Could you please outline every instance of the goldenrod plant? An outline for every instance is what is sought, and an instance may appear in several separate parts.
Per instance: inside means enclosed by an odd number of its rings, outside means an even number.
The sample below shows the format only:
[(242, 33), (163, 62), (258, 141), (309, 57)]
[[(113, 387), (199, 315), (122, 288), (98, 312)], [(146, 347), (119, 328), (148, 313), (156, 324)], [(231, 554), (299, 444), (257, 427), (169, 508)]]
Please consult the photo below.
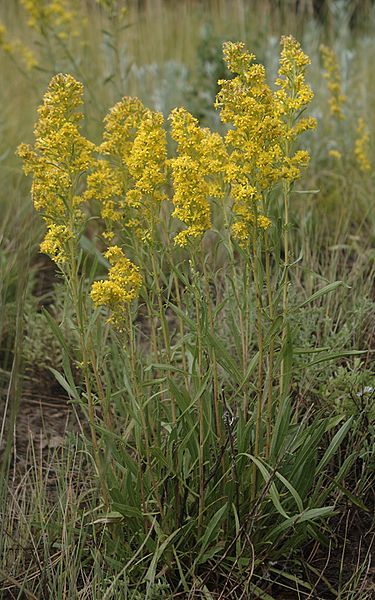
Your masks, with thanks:
[(358, 164), (359, 170), (363, 173), (369, 172), (371, 169), (371, 163), (369, 157), (369, 144), (370, 138), (369, 133), (366, 126), (365, 120), (361, 117), (359, 117), (357, 125), (357, 137), (355, 143), (354, 153)]
[(346, 101), (346, 97), (342, 90), (342, 83), (340, 69), (335, 53), (332, 48), (322, 44), (320, 49), (322, 57), (324, 71), (324, 77), (327, 81), (327, 85), (329, 93), (329, 104), (331, 115), (338, 119), (344, 119), (344, 115), (343, 108)]
[[(318, 537), (318, 522), (332, 513), (334, 507), (320, 502), (311, 489), (351, 427), (351, 418), (345, 420), (323, 457), (317, 458), (322, 436), (343, 419), (323, 419), (310, 423), (306, 415), (296, 416), (290, 394), (294, 365), (290, 316), (297, 308), (288, 302), (292, 263), (289, 214), (293, 185), (309, 162), (308, 152), (294, 145), (300, 134), (316, 126), (313, 117), (300, 117), (314, 96), (305, 79), (305, 70), (310, 61), (293, 36), (282, 38), (280, 65), (275, 88), (266, 83), (266, 70), (242, 43), (225, 43), (224, 58), (234, 78), (221, 81), (216, 104), (224, 123), (230, 125), (224, 137), (203, 127), (182, 107), (171, 112), (171, 138), (177, 143), (176, 155), (167, 160), (163, 115), (148, 109), (136, 98), (123, 98), (104, 119), (103, 143), (95, 146), (80, 131), (83, 86), (68, 74), (53, 77), (39, 111), (34, 147), (21, 145), (18, 152), (24, 161), (26, 173), (33, 173), (32, 194), (35, 208), (42, 213), (48, 229), (40, 248), (58, 265), (64, 277), (75, 314), (80, 343), (78, 365), (84, 373), (84, 388), (77, 400), (89, 418), (92, 452), (107, 524), (114, 523), (113, 553), (143, 548), (155, 557), (147, 564), (146, 596), (156, 580), (158, 565), (166, 564), (168, 579), (185, 570), (185, 585), (197, 576), (205, 563), (227, 564), (228, 552), (247, 564), (281, 556), (294, 541)], [(82, 241), (90, 224), (96, 253), (109, 263), (108, 277), (93, 281), (82, 255)], [(233, 298), (240, 314), (242, 349), (247, 358), (236, 356), (235, 333), (222, 317)], [(214, 255), (209, 261), (203, 246), (208, 233), (217, 236), (215, 252), (224, 247), (223, 283), (216, 280)], [(114, 352), (121, 357), (123, 389), (117, 389), (110, 372)], [(341, 285), (333, 281), (314, 295), (323, 296)], [(166, 174), (169, 167), (174, 187), (169, 201)], [(67, 355), (64, 377), (68, 383), (73, 378)], [(145, 327), (151, 327), (151, 339), (139, 337)], [(173, 219), (179, 219), (181, 231), (174, 235)], [(105, 323), (101, 324), (101, 306), (106, 310)], [(219, 222), (232, 224), (225, 233)], [(276, 214), (282, 215), (281, 228), (275, 221)], [(97, 356), (107, 354), (103, 365)], [(145, 304), (147, 319), (140, 311)], [(103, 242), (109, 246), (102, 256)]]

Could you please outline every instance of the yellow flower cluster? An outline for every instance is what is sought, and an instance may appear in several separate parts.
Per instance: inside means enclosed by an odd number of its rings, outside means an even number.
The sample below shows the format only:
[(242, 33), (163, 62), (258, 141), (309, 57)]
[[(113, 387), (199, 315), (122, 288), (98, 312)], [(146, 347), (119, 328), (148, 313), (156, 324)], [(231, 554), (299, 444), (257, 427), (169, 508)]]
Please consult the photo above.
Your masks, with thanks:
[(245, 245), (255, 224), (267, 228), (270, 222), (268, 218), (259, 214), (259, 204), (262, 190), (268, 188), (278, 177), (275, 167), (280, 162), (281, 152), (278, 141), (281, 131), (281, 121), (271, 90), (265, 81), (265, 70), (262, 64), (253, 64), (256, 56), (247, 52), (243, 43), (233, 43), (229, 42), (224, 45), (224, 56), (228, 69), (236, 75), (232, 79), (219, 81), (221, 88), (216, 101), (216, 107), (221, 108), (221, 120), (233, 127), (227, 132), (225, 139), (229, 157), (225, 172), (225, 179), (231, 186), (231, 193), (234, 201), (233, 206), (236, 221), (232, 228), (234, 236)]
[(0, 22), (0, 47), (4, 52), (12, 57), (15, 61), (19, 61), (20, 66), (25, 68), (28, 71), (30, 71), (37, 66), (38, 62), (34, 54), (31, 49), (24, 45), (20, 40), (16, 39), (9, 40), (8, 33), (4, 25)]
[(124, 318), (127, 304), (134, 300), (138, 295), (143, 280), (138, 267), (126, 258), (122, 250), (119, 246), (111, 246), (107, 251), (105, 255), (111, 266), (109, 271), (107, 280), (99, 281), (93, 283), (91, 293), (91, 297), (94, 303), (97, 307), (104, 306), (110, 310), (111, 314), (108, 321), (120, 328)]
[(73, 232), (63, 225), (58, 225), (51, 223), (48, 228), (48, 230), (43, 241), (40, 246), (40, 251), (48, 255), (58, 264), (63, 264), (67, 259), (67, 247), (68, 243), (73, 237)]
[[(51, 250), (50, 254), (52, 259), (63, 256), (63, 249), (67, 240), (77, 232), (84, 216), (79, 206), (85, 199), (75, 194), (76, 186), (93, 162), (92, 153), (95, 146), (80, 134), (79, 126), (82, 115), (75, 110), (82, 103), (83, 86), (70, 75), (59, 74), (53, 77), (44, 98), (43, 105), (38, 109), (39, 118), (35, 128), (36, 141), (34, 147), (22, 143), (18, 150), (18, 154), (24, 161), (24, 170), (26, 174), (33, 173), (32, 195), (35, 208), (42, 212), (49, 229), (43, 251)], [(57, 238), (61, 233), (60, 245)], [(70, 235), (67, 231), (66, 227), (70, 227)]]
[(161, 202), (166, 198), (163, 189), (166, 179), (166, 134), (163, 128), (164, 119), (162, 114), (145, 108), (139, 99), (126, 97), (111, 109), (105, 120), (104, 140), (98, 150), (109, 159), (98, 159), (94, 170), (88, 178), (88, 187), (85, 195), (85, 199), (98, 199), (101, 204), (101, 214), (107, 225), (107, 235), (112, 236), (115, 223), (135, 230), (136, 234), (143, 240), (150, 239), (157, 220)]
[(119, 158), (122, 163), (126, 163), (127, 158), (134, 142), (136, 132), (141, 122), (143, 116), (146, 109), (142, 103), (138, 98), (124, 97), (121, 101), (115, 104), (110, 110), (104, 120), (105, 126), (103, 137), (104, 141), (100, 148), (103, 153), (114, 156)]
[(172, 111), (170, 118), (172, 125), (172, 137), (177, 143), (177, 157), (170, 160), (172, 170), (174, 190), (173, 203), (175, 208), (172, 214), (188, 227), (175, 237), (175, 244), (182, 246), (186, 245), (188, 238), (200, 238), (211, 226), (211, 214), (209, 197), (223, 197), (223, 183), (222, 178), (227, 160), (227, 155), (223, 141), (220, 135), (212, 132), (207, 128), (200, 128), (197, 119), (184, 109), (180, 108)]
[(280, 88), (274, 93), (282, 117), (283, 125), (280, 142), (283, 156), (283, 162), (281, 170), (281, 178), (290, 184), (300, 178), (302, 169), (307, 167), (310, 157), (308, 152), (304, 150), (298, 150), (293, 154), (293, 143), (303, 132), (316, 128), (316, 119), (312, 117), (301, 117), (302, 113), (313, 99), (314, 95), (312, 90), (305, 80), (305, 69), (311, 62), (308, 56), (303, 52), (299, 43), (291, 36), (282, 36), (281, 43), (280, 65), (275, 85)]
[[(313, 98), (313, 93), (310, 87), (305, 81), (304, 73), (306, 68), (311, 62), (308, 56), (302, 50), (299, 43), (291, 36), (283, 36), (281, 39), (282, 48), (280, 57), (279, 76), (276, 80), (276, 84), (280, 89), (275, 94), (284, 115), (295, 115), (309, 104)], [(308, 123), (304, 123), (304, 127), (311, 128)], [(300, 133), (301, 124), (298, 129), (298, 133)]]
[(362, 117), (358, 119), (357, 132), (357, 138), (355, 144), (354, 152), (361, 172), (365, 173), (371, 171), (371, 164), (369, 158), (369, 134), (364, 120)]
[(49, 29), (53, 29), (58, 37), (62, 40), (67, 40), (71, 35), (75, 36), (79, 35), (79, 30), (75, 25), (78, 20), (78, 13), (72, 9), (69, 0), (20, 0), (28, 15), (28, 25), (32, 28), (39, 31)]
[[(311, 62), (309, 58), (302, 50), (299, 42), (289, 35), (281, 37), (281, 44), (282, 48), (280, 58), (280, 64), (277, 78), (275, 83), (280, 89), (274, 93), (280, 111), (284, 118), (284, 130), (282, 135), (282, 139), (288, 142), (293, 141), (304, 132), (316, 128), (316, 119), (312, 117), (308, 117), (300, 118), (300, 114), (310, 103), (314, 96), (312, 89), (305, 81), (305, 72), (306, 68)], [(302, 167), (306, 166), (305, 158), (300, 154)], [(299, 159), (295, 158), (298, 164)]]
[(341, 152), (336, 149), (331, 149), (330, 151), (329, 149), (328, 155), (336, 160), (341, 160), (342, 156)]
[[(24, 160), (24, 173), (33, 173), (32, 194), (35, 208), (43, 213), (48, 229), (41, 249), (59, 264), (63, 263), (82, 231), (85, 221), (83, 202), (97, 200), (101, 216), (106, 223), (106, 235), (109, 240), (132, 229), (143, 242), (152, 239), (165, 195), (167, 165), (171, 167), (174, 189), (172, 214), (186, 226), (175, 238), (176, 245), (185, 246), (190, 238), (199, 238), (212, 227), (210, 199), (223, 197), (230, 186), (234, 216), (233, 235), (245, 246), (258, 230), (265, 230), (272, 224), (267, 214), (271, 189), (281, 181), (287, 187), (300, 177), (301, 169), (307, 165), (310, 155), (304, 150), (293, 150), (293, 143), (301, 133), (315, 126), (315, 119), (300, 117), (314, 95), (305, 80), (305, 70), (310, 61), (293, 37), (283, 37), (280, 64), (275, 91), (268, 85), (264, 66), (255, 62), (255, 56), (249, 53), (242, 43), (224, 43), (224, 55), (227, 66), (234, 74), (233, 79), (219, 81), (221, 87), (215, 106), (221, 109), (221, 119), (228, 127), (224, 139), (220, 134), (199, 126), (198, 120), (181, 107), (171, 112), (171, 135), (177, 146), (176, 156), (168, 161), (163, 114), (145, 108), (140, 99), (125, 97), (110, 110), (104, 121), (103, 142), (97, 147), (80, 134), (81, 113), (77, 111), (83, 101), (83, 86), (70, 75), (57, 74), (51, 81), (43, 100), (35, 130), (35, 146), (22, 144), (17, 152)], [(142, 280), (137, 267), (127, 259), (119, 246), (112, 245), (106, 255), (111, 265), (108, 280), (94, 283), (91, 297), (97, 305), (105, 305), (113, 312), (112, 320), (119, 321), (125, 305), (138, 295)], [(355, 152), (359, 156), (368, 142), (362, 131), (362, 143)]]
[(298, 115), (312, 99), (313, 93), (304, 78), (304, 71), (310, 61), (302, 51), (297, 41), (290, 36), (283, 38), (279, 72), (276, 84), (279, 89), (273, 92), (267, 83), (264, 65), (254, 63), (255, 55), (248, 53), (243, 43), (224, 43), (224, 56), (228, 69), (236, 75), (232, 79), (219, 81), (221, 88), (216, 101), (216, 107), (221, 108), (221, 118), (223, 122), (232, 126), (226, 134), (225, 141), (229, 156), (225, 171), (225, 180), (230, 183), (236, 221), (233, 227), (233, 233), (242, 245), (246, 245), (255, 226), (264, 229), (269, 227), (271, 220), (260, 212), (261, 201), (277, 182), (285, 179), (291, 183), (300, 177), (301, 168), (307, 165), (309, 158), (308, 152), (301, 150), (291, 153), (291, 144), (301, 133), (315, 126), (315, 120), (310, 117), (302, 119)]
[(324, 77), (328, 83), (328, 88), (330, 95), (329, 101), (330, 111), (332, 115), (340, 119), (344, 119), (344, 114), (342, 108), (346, 100), (346, 96), (342, 92), (342, 86), (341, 75), (336, 55), (332, 49), (322, 44), (320, 47), (324, 70), (325, 70)]

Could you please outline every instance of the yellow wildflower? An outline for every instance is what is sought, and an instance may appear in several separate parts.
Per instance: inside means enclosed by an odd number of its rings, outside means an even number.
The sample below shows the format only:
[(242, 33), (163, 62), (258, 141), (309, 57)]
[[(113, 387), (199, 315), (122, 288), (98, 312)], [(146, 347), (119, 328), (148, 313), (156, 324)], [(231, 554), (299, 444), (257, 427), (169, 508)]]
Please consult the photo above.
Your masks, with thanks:
[(253, 63), (255, 56), (247, 52), (243, 43), (233, 43), (229, 42), (224, 44), (224, 57), (228, 68), (238, 75), (231, 79), (219, 81), (221, 88), (216, 101), (216, 107), (221, 108), (221, 120), (233, 126), (226, 134), (225, 141), (229, 155), (225, 170), (225, 179), (231, 186), (231, 193), (234, 201), (233, 208), (235, 222), (232, 228), (233, 235), (245, 246), (254, 226), (264, 226), (270, 219), (259, 214), (259, 204), (263, 193), (278, 181), (282, 175), (281, 168), (282, 155), (280, 145), (280, 138), (283, 128), (279, 107), (270, 88), (265, 80), (265, 69), (263, 65)]
[(72, 9), (69, 0), (20, 0), (28, 15), (28, 24), (31, 28), (39, 31), (51, 29), (55, 31), (56, 35), (62, 40), (66, 40), (71, 36), (79, 36), (79, 30), (75, 25), (78, 21), (78, 13)]
[(113, 167), (107, 160), (100, 159), (95, 161), (93, 171), (88, 175), (87, 182), (87, 189), (84, 196), (88, 200), (97, 199), (101, 205), (101, 214), (104, 220), (111, 222), (121, 221), (123, 213), (119, 210), (119, 206), (115, 199), (121, 198), (125, 192), (124, 182), (121, 172)]
[(44, 212), (45, 220), (55, 222), (65, 218), (77, 204), (77, 197), (73, 200), (72, 191), (77, 181), (93, 162), (92, 155), (95, 146), (80, 134), (78, 125), (82, 115), (75, 112), (76, 107), (82, 103), (83, 86), (71, 76), (59, 74), (52, 79), (45, 95), (43, 105), (38, 109), (39, 119), (35, 128), (36, 139), (34, 148), (22, 143), (18, 149), (18, 154), (24, 161), (24, 170), (26, 174), (33, 173), (32, 193), (34, 204), (36, 209)]
[(300, 118), (301, 113), (313, 99), (314, 95), (310, 87), (305, 81), (305, 71), (311, 60), (302, 50), (299, 42), (291, 36), (283, 36), (281, 41), (282, 48), (280, 58), (280, 63), (276, 85), (279, 89), (274, 93), (283, 121), (283, 130), (281, 136), (280, 144), (284, 157), (282, 171), (282, 178), (291, 184), (301, 176), (301, 169), (307, 166), (310, 158), (308, 152), (304, 150), (299, 150), (293, 154), (292, 142), (305, 131), (316, 127), (316, 121), (313, 117)]
[(281, 39), (282, 50), (281, 50), (278, 76), (275, 83), (279, 90), (275, 92), (275, 96), (279, 105), (279, 109), (284, 116), (287, 123), (284, 134), (288, 140), (292, 140), (304, 131), (315, 127), (316, 123), (315, 119), (311, 118), (300, 119), (295, 129), (294, 119), (312, 100), (314, 95), (310, 87), (305, 81), (305, 72), (306, 68), (311, 62), (309, 58), (302, 50), (299, 42), (291, 36), (283, 36)]
[(227, 66), (235, 75), (231, 80), (218, 81), (221, 88), (216, 101), (216, 107), (220, 108), (222, 122), (232, 125), (225, 137), (225, 142), (229, 155), (225, 175), (226, 181), (230, 183), (235, 217), (233, 234), (245, 246), (254, 226), (266, 229), (271, 223), (267, 216), (260, 214), (260, 201), (280, 180), (294, 182), (300, 175), (301, 168), (306, 166), (309, 158), (308, 152), (301, 150), (292, 154), (290, 145), (298, 135), (315, 126), (315, 120), (311, 117), (299, 118), (301, 112), (312, 99), (313, 93), (304, 78), (304, 71), (310, 60), (302, 51), (298, 42), (289, 36), (283, 38), (279, 72), (276, 84), (279, 89), (274, 93), (266, 82), (265, 69), (263, 65), (254, 63), (256, 57), (247, 51), (244, 44), (228, 42), (224, 44), (224, 56)]
[(65, 262), (67, 258), (67, 244), (73, 237), (72, 233), (65, 225), (56, 225), (50, 222), (47, 232), (43, 241), (40, 245), (40, 251), (50, 256), (51, 259), (58, 264), (61, 264)]
[(268, 226), (269, 228), (271, 224), (271, 220), (267, 217), (263, 215), (262, 215), (258, 217), (258, 227), (262, 229), (268, 229)]
[(127, 305), (138, 297), (141, 285), (143, 280), (138, 267), (126, 258), (122, 250), (119, 246), (111, 246), (107, 251), (105, 255), (111, 266), (109, 271), (107, 280), (99, 281), (93, 283), (91, 293), (91, 297), (96, 307), (105, 306), (111, 311), (111, 315), (108, 320), (120, 328), (124, 318)]
[[(76, 108), (82, 103), (83, 86), (71, 76), (59, 74), (52, 79), (45, 95), (43, 105), (38, 109), (39, 118), (35, 128), (36, 141), (34, 147), (22, 143), (18, 150), (18, 154), (24, 161), (24, 170), (26, 174), (33, 173), (32, 196), (35, 208), (41, 211), (50, 229), (46, 237), (44, 249), (56, 262), (61, 262), (59, 247), (63, 248), (66, 241), (66, 226), (68, 222), (73, 234), (73, 227), (77, 235), (82, 225), (83, 215), (80, 205), (85, 199), (76, 194), (76, 187), (93, 163), (92, 153), (95, 146), (82, 136), (78, 128), (82, 115), (76, 112)], [(60, 247), (57, 237), (61, 235)]]
[(371, 171), (371, 164), (369, 158), (369, 134), (364, 120), (362, 117), (358, 119), (357, 130), (357, 138), (355, 144), (354, 152), (361, 172), (365, 173)]
[(320, 48), (323, 63), (323, 67), (325, 71), (324, 76), (328, 83), (327, 85), (330, 94), (329, 101), (330, 111), (332, 115), (340, 119), (344, 118), (342, 107), (346, 100), (346, 96), (342, 92), (342, 86), (341, 75), (336, 55), (332, 49), (322, 44)]
[(135, 138), (136, 132), (140, 125), (143, 116), (146, 110), (139, 98), (125, 97), (111, 108), (108, 114), (104, 119), (105, 127), (103, 135), (104, 140), (100, 147), (100, 151), (104, 154), (117, 157), (125, 164)]
[(335, 149), (331, 149), (330, 151), (329, 149), (328, 155), (332, 158), (333, 158), (337, 160), (341, 160), (342, 156), (341, 152)]
[(163, 128), (164, 119), (162, 114), (145, 108), (139, 99), (126, 97), (111, 109), (105, 120), (104, 140), (99, 149), (109, 160), (98, 160), (95, 169), (88, 179), (88, 189), (84, 196), (88, 199), (95, 198), (102, 202), (101, 214), (107, 225), (107, 230), (111, 231), (116, 223), (121, 223), (121, 227), (132, 228), (142, 240), (150, 239), (154, 227), (158, 220), (160, 204), (166, 197), (162, 190), (166, 180), (165, 164), (166, 160), (166, 134)]
[(281, 49), (278, 77), (275, 83), (280, 88), (275, 94), (283, 114), (289, 116), (297, 113), (310, 103), (314, 95), (310, 87), (305, 81), (304, 73), (306, 68), (311, 62), (308, 56), (302, 50), (299, 42), (291, 36), (283, 36), (281, 39), (282, 51)]
[(184, 223), (188, 227), (175, 237), (175, 244), (185, 246), (189, 237), (200, 237), (211, 228), (211, 213), (209, 197), (223, 197), (223, 187), (220, 175), (224, 173), (227, 156), (224, 144), (220, 134), (211, 132), (208, 128), (200, 128), (197, 120), (183, 108), (172, 110), (170, 117), (172, 124), (172, 137), (177, 143), (177, 157), (170, 160), (172, 170), (174, 190), (173, 203), (175, 208), (173, 215)]
[(4, 25), (0, 22), (0, 47), (3, 51), (9, 55), (17, 62), (28, 71), (30, 71), (38, 65), (37, 60), (34, 54), (31, 49), (22, 43), (19, 39), (13, 39), (9, 41), (7, 31)]

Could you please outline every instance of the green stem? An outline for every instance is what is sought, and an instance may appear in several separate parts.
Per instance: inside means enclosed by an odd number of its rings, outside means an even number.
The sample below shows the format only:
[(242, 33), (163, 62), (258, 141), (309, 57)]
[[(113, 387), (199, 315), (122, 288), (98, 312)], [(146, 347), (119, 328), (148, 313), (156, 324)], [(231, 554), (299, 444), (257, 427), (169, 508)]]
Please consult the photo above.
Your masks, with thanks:
[[(198, 526), (198, 536), (202, 534), (203, 515), (205, 507), (204, 462), (204, 443), (205, 439), (204, 432), (204, 394), (200, 392), (199, 397), (198, 413), (199, 423), (199, 503)], [(196, 319), (197, 335), (197, 350), (198, 372), (199, 386), (201, 382), (203, 374), (203, 351), (202, 328), (202, 322), (200, 306), (200, 299), (201, 291), (198, 285), (197, 279), (198, 275), (195, 259), (195, 255), (198, 254), (198, 249), (194, 248), (192, 252), (192, 261), (194, 293)]]
[[(213, 384), (214, 406), (214, 412), (216, 428), (216, 433), (222, 447), (223, 444), (223, 434), (221, 426), (221, 419), (219, 407), (219, 393), (218, 372), (216, 355), (215, 350), (211, 345), (210, 348), (210, 358), (213, 374)], [(202, 266), (204, 281), (204, 287), (207, 306), (210, 329), (211, 335), (213, 336), (215, 332), (214, 318), (213, 315), (209, 284), (209, 279), (206, 267), (205, 260), (203, 259)], [(204, 253), (201, 245), (201, 254), (204, 258)]]
[[(273, 386), (273, 374), (274, 352), (274, 337), (270, 335), (269, 348), (269, 357), (268, 380), (267, 418), (266, 447), (265, 451), (266, 455), (266, 459), (270, 455), (272, 420)], [(267, 231), (265, 235), (266, 269), (266, 282), (269, 306), (270, 328), (271, 328), (274, 321), (274, 306), (272, 285), (271, 276), (270, 258), (269, 239)]]
[[(256, 318), (259, 356), (258, 363), (257, 396), (256, 421), (254, 452), (256, 459), (259, 455), (260, 449), (260, 437), (261, 430), (262, 408), (263, 386), (264, 375), (263, 370), (264, 343), (263, 336), (262, 307), (260, 284), (258, 276), (258, 271), (256, 262), (258, 249), (257, 246), (258, 238), (256, 226), (254, 229), (253, 242), (253, 256), (252, 260), (253, 274), (256, 297)], [(257, 488), (257, 467), (254, 462), (253, 467), (252, 489), (251, 492), (251, 499), (254, 500), (256, 496)]]
[[(90, 364), (85, 341), (85, 324), (83, 318), (82, 303), (79, 296), (79, 289), (78, 266), (76, 258), (76, 248), (73, 238), (69, 242), (70, 259), (68, 275), (68, 281), (72, 300), (77, 320), (80, 349), (87, 399), (88, 415), (90, 432), (93, 449), (95, 463), (100, 481), (103, 494), (106, 501), (108, 500), (108, 493), (105, 481), (101, 476), (101, 465), (96, 430), (96, 423), (94, 399), (92, 392), (89, 365)], [(71, 221), (71, 231), (74, 231), (74, 225)]]
[[(288, 301), (288, 293), (289, 275), (288, 271), (289, 265), (289, 210), (290, 188), (290, 183), (284, 180), (283, 185), (284, 218), (284, 268), (283, 297), (282, 314), (283, 318), (282, 341), (282, 351), (284, 351), (287, 334), (287, 323)], [(282, 398), (286, 392), (285, 385), (285, 360), (284, 355), (282, 357), (280, 371), (280, 397)]]
[(134, 337), (134, 329), (130, 306), (129, 304), (127, 312), (128, 323), (127, 324), (129, 347), (131, 378), (133, 389), (133, 393), (136, 403), (135, 409), (139, 415), (141, 424), (141, 430), (140, 435), (135, 435), (138, 442), (138, 448), (137, 446), (140, 473), (141, 497), (144, 514), (146, 517), (147, 511), (147, 507), (144, 489), (144, 471), (142, 462), (143, 452), (143, 445), (142, 441), (144, 440), (146, 462), (149, 475), (152, 483), (152, 487), (154, 491), (154, 497), (158, 507), (161, 518), (165, 514), (160, 500), (160, 496), (158, 492), (159, 485), (152, 473), (152, 461), (150, 451), (150, 444), (148, 436), (149, 429), (147, 425), (145, 414), (145, 409), (141, 390), (139, 389), (137, 369), (137, 358), (136, 347)]
[(175, 271), (173, 275), (175, 289), (176, 301), (178, 307), (180, 312), (178, 316), (178, 320), (181, 339), (181, 345), (182, 361), (184, 373), (185, 383), (187, 390), (189, 389), (188, 366), (186, 355), (186, 349), (184, 339), (184, 325), (183, 320), (181, 316), (183, 309), (180, 292), (178, 279)]
[[(237, 280), (237, 274), (235, 266), (233, 242), (230, 233), (230, 225), (228, 221), (227, 211), (223, 202), (223, 211), (225, 227), (228, 233), (228, 237), (227, 241), (230, 265), (232, 272), (232, 286), (238, 310), (238, 315), (240, 332), (243, 374), (245, 375), (248, 361), (248, 350), (249, 344), (248, 325), (249, 321), (248, 316), (248, 305), (247, 282), (248, 273), (247, 270), (247, 261), (245, 261), (245, 267), (243, 271), (244, 275), (244, 310), (240, 300), (241, 295), (238, 289)], [(249, 411), (249, 398), (246, 387), (244, 385), (243, 394), (243, 413), (245, 421), (248, 421)], [(244, 317), (243, 312), (245, 312), (245, 320)]]
[[(162, 329), (167, 362), (169, 364), (171, 364), (171, 356), (170, 339), (168, 326), (165, 315), (165, 311), (163, 305), (162, 296), (162, 292), (159, 281), (159, 273), (156, 260), (154, 245), (152, 248), (151, 257), (154, 280), (156, 288), (156, 292), (159, 312), (160, 320)], [(177, 413), (176, 402), (174, 396), (172, 398), (172, 420), (174, 427), (176, 424), (177, 417)]]

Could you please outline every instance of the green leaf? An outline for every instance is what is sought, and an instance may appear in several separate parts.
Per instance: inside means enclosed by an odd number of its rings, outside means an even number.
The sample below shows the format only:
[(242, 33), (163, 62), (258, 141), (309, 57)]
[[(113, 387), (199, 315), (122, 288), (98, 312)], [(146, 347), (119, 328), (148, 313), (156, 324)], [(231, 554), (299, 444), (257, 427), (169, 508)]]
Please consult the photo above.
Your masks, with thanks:
[(158, 544), (156, 551), (154, 553), (145, 577), (147, 584), (146, 600), (149, 598), (149, 595), (152, 590), (152, 585), (155, 579), (156, 573), (157, 564), (161, 557), (167, 547), (180, 531), (180, 527), (171, 534), (159, 545), (159, 539)]
[(275, 475), (285, 486), (291, 494), (295, 500), (297, 507), (300, 512), (303, 512), (303, 505), (301, 497), (289, 481), (282, 475), (278, 472), (276, 471)]
[(294, 350), (294, 354), (296, 355), (300, 355), (318, 353), (329, 350), (330, 349), (327, 345), (326, 347), (313, 348), (309, 348), (295, 347)]
[(309, 509), (293, 517), (288, 518), (282, 523), (270, 532), (270, 537), (275, 540), (282, 532), (289, 528), (294, 526), (305, 522), (309, 522), (332, 515), (334, 511), (334, 506), (328, 506), (326, 507)]
[(119, 513), (125, 517), (132, 518), (143, 518), (143, 515), (141, 511), (135, 507), (115, 502), (113, 504), (113, 508)]
[(254, 594), (255, 594), (254, 598), (256, 598), (260, 600), (275, 600), (275, 598), (267, 593), (256, 585), (251, 583), (250, 582), (249, 589)]
[(224, 368), (228, 375), (232, 378), (234, 377), (238, 383), (241, 379), (241, 374), (236, 363), (232, 358), (228, 351), (224, 348), (224, 342), (220, 340), (215, 336), (208, 332), (207, 332), (206, 336), (210, 344), (215, 350), (218, 363)]
[(49, 369), (53, 374), (58, 382), (69, 395), (71, 399), (72, 398), (78, 401), (80, 398), (76, 388), (71, 386), (64, 377), (63, 375), (53, 368), (49, 366)]
[(316, 474), (318, 474), (329, 462), (336, 452), (341, 443), (347, 434), (351, 426), (354, 417), (352, 416), (343, 424), (339, 430), (335, 435), (316, 469)]
[(53, 333), (61, 345), (67, 356), (70, 356), (70, 353), (69, 348), (65, 340), (61, 330), (60, 328), (47, 309), (43, 308), (43, 314), (47, 321), (49, 326), (51, 329)]
[(98, 518), (90, 524), (110, 524), (116, 522), (120, 522), (124, 519), (124, 515), (117, 511), (110, 511), (110, 512)]
[(207, 546), (215, 540), (220, 526), (220, 522), (224, 514), (227, 509), (227, 503), (225, 503), (214, 515), (211, 519), (208, 525), (202, 538), (197, 542), (200, 547), (200, 552), (197, 559), (196, 558), (195, 564), (199, 564), (203, 562), (204, 554), (206, 550)]
[[(289, 519), (288, 515), (283, 508), (281, 504), (280, 497), (276, 486), (273, 482), (269, 487), (269, 494), (272, 501), (276, 509), (283, 517)], [(252, 455), (244, 453), (256, 464), (266, 484), (268, 484), (272, 476), (268, 471), (264, 464), (257, 458)]]
[(237, 395), (239, 393), (245, 385), (249, 379), (255, 368), (258, 362), (259, 358), (259, 351), (257, 351), (254, 355), (252, 359), (251, 359), (247, 368), (246, 373), (244, 377), (236, 391)]
[(223, 550), (225, 546), (225, 541), (220, 541), (222, 542), (219, 542), (213, 546), (209, 547), (200, 560), (200, 564), (204, 564), (207, 560), (209, 560), (219, 552)]
[(293, 344), (292, 337), (289, 325), (287, 324), (286, 336), (282, 346), (281, 355), (283, 360), (284, 370), (283, 385), (282, 394), (285, 395), (289, 388), (289, 384), (291, 379), (293, 363)]
[(348, 490), (343, 486), (335, 479), (334, 481), (338, 488), (351, 502), (362, 510), (369, 513), (371, 511), (370, 510), (358, 497), (354, 495)]
[(342, 281), (337, 281), (329, 284), (325, 286), (313, 294), (306, 300), (300, 304), (299, 303), (298, 308), (301, 308), (321, 297), (336, 290), (337, 288), (345, 286), (350, 290), (350, 286), (349, 286)]
[(353, 350), (349, 351), (344, 351), (331, 353), (323, 356), (299, 368), (304, 370), (309, 368), (314, 365), (332, 360), (337, 360), (337, 359), (360, 355), (368, 353), (368, 350)]
[(101, 253), (93, 242), (85, 235), (80, 235), (79, 242), (82, 249), (96, 258), (96, 259), (100, 264), (108, 269), (110, 268), (110, 264), (106, 258)]

